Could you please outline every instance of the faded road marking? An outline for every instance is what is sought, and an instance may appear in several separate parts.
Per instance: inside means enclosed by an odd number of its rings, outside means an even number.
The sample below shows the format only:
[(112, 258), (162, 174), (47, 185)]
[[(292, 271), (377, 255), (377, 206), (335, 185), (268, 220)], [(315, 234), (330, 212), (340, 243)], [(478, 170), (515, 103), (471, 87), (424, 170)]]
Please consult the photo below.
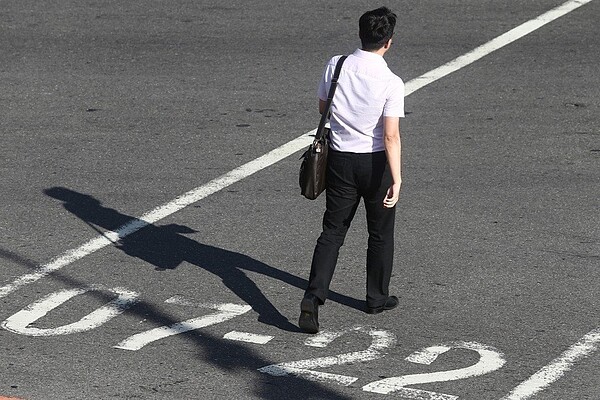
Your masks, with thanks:
[(274, 337), (272, 336), (255, 334), (251, 333), (233, 331), (224, 335), (223, 338), (234, 341), (238, 341), (256, 344), (265, 344), (272, 340)]

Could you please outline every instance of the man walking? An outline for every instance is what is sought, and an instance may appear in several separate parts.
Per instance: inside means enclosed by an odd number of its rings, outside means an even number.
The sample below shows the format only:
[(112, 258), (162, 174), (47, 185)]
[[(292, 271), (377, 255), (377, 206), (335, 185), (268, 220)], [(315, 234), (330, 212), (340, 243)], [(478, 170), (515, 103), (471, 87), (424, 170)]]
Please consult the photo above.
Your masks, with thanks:
[[(359, 21), (359, 35), (362, 47), (348, 56), (343, 65), (332, 104), (330, 120), (331, 130), (327, 170), (326, 209), (323, 219), (323, 230), (317, 241), (312, 260), (309, 284), (301, 304), (299, 327), (307, 333), (315, 333), (319, 330), (318, 307), (325, 302), (338, 257), (339, 252), (361, 199), (364, 200), (369, 235), (366, 262), (366, 312), (374, 314), (395, 308), (398, 304), (398, 297), (389, 295), (389, 284), (393, 265), (395, 209), (401, 186), (401, 149), (399, 119), (404, 116), (404, 82), (390, 70), (383, 57), (392, 45), (392, 40), (397, 16), (385, 6), (362, 14)], [(318, 89), (319, 109), (322, 114), (325, 107), (328, 91), (337, 61), (342, 56), (335, 56), (328, 62)]]

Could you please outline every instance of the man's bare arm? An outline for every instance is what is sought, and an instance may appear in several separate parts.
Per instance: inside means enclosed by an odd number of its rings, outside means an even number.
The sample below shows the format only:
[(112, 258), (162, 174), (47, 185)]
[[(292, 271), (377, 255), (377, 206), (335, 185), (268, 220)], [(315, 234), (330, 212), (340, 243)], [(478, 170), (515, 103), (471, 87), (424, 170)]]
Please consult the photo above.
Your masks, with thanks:
[(402, 181), (401, 172), (401, 150), (400, 127), (400, 119), (397, 117), (384, 117), (384, 142), (386, 154), (392, 177), (392, 183), (383, 202), (383, 206), (387, 208), (393, 208), (398, 201)]

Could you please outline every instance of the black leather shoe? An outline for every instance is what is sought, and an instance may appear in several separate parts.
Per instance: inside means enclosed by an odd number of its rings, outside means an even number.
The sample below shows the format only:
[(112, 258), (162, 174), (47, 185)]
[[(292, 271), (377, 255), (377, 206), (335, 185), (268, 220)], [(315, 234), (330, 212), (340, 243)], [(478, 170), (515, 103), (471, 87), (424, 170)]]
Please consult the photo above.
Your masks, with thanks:
[(366, 312), (369, 314), (377, 314), (382, 312), (386, 310), (390, 310), (395, 308), (398, 306), (399, 302), (398, 298), (395, 296), (389, 296), (385, 303), (381, 306), (377, 307), (368, 307), (367, 305)]
[(319, 299), (315, 295), (311, 294), (306, 294), (301, 303), (301, 311), (299, 319), (299, 326), (304, 332), (309, 333), (316, 333), (319, 331), (318, 314)]

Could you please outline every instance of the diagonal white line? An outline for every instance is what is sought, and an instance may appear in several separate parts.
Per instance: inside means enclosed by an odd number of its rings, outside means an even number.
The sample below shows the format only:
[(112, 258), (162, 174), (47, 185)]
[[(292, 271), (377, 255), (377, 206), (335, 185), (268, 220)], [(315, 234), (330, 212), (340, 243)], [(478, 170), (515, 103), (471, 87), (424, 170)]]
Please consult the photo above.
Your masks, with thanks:
[(505, 46), (529, 34), (547, 24), (592, 1), (593, 0), (571, 0), (535, 18), (524, 23), (459, 57), (406, 83), (407, 95), (460, 69)]
[(587, 357), (598, 350), (600, 343), (600, 327), (589, 332), (576, 343), (547, 365), (534, 374), (511, 391), (508, 395), (504, 396), (501, 400), (523, 400), (527, 399), (543, 390), (563, 376), (575, 363)]
[[(43, 278), (48, 275), (131, 234), (172, 214), (257, 172), (272, 165), (309, 145), (316, 130), (313, 130), (269, 152), (262, 156), (239, 167), (152, 210), (124, 225), (113, 232), (108, 232), (60, 255), (49, 262), (40, 266), (36, 271), (22, 276), (10, 283), (0, 287), (0, 299), (22, 287)], [(410, 95), (419, 89), (443, 77), (464, 67), (530, 33), (544, 25), (593, 0), (571, 0), (515, 28), (466, 54), (451, 61), (406, 83), (406, 96)]]

